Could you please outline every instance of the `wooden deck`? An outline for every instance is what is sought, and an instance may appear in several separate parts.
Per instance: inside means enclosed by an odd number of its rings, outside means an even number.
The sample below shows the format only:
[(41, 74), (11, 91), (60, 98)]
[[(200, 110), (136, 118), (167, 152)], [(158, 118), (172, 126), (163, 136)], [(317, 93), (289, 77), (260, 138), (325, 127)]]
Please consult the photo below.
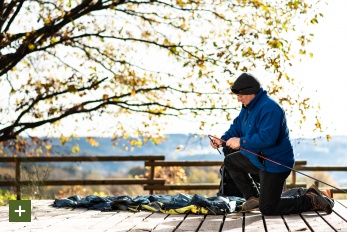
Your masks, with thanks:
[(0, 207), (0, 231), (71, 231), (155, 231), (168, 232), (173, 231), (177, 232), (184, 231), (248, 231), (252, 232), (257, 231), (281, 232), (286, 231), (320, 231), (325, 232), (330, 231), (347, 232), (347, 200), (336, 201), (332, 214), (328, 215), (321, 211), (306, 212), (299, 215), (271, 216), (264, 216), (258, 212), (245, 213), (241, 214), (235, 213), (225, 216), (201, 215), (189, 214), (171, 215), (146, 211), (135, 213), (124, 211), (118, 211), (102, 212), (94, 210), (63, 208), (58, 208), (52, 207), (53, 200), (31, 200), (32, 208), (32, 222), (9, 222), (9, 205)]

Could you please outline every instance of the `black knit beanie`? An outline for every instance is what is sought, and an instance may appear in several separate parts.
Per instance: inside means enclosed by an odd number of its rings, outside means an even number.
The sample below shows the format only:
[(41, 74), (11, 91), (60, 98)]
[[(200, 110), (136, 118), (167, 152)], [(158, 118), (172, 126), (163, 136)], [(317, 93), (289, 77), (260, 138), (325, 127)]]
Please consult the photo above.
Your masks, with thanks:
[(247, 73), (243, 73), (238, 77), (231, 88), (231, 91), (236, 94), (244, 95), (257, 94), (260, 88), (260, 82), (251, 74)]

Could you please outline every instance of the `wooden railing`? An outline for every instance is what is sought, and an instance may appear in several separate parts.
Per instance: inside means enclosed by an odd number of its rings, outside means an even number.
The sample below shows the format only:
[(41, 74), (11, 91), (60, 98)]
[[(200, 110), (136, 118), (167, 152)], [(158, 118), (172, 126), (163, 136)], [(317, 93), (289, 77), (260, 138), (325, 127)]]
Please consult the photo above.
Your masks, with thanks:
[[(190, 183), (188, 184), (182, 184), (148, 185), (144, 186), (144, 190), (149, 190), (151, 194), (156, 190), (166, 191), (171, 190), (205, 190), (209, 189), (210, 190), (219, 189), (219, 183)], [(188, 166), (197, 166), (201, 167), (206, 166), (221, 166), (223, 163), (223, 161), (146, 161), (145, 166), (150, 166), (152, 171), (149, 179), (154, 179), (155, 173), (155, 167), (166, 167), (181, 166), (179, 167)], [(343, 171), (347, 172), (347, 166), (307, 166), (307, 160), (297, 160), (294, 165), (294, 169), (298, 171)], [(307, 187), (305, 182), (297, 182), (297, 173), (294, 171), (291, 172), (291, 177), (284, 187), (285, 189), (289, 189), (297, 187)], [(347, 188), (342, 188), (342, 191), (332, 188), (332, 193), (347, 193)], [(319, 182), (314, 183), (318, 186)]]
[[(178, 166), (183, 167), (183, 166), (187, 167), (191, 167), (196, 166), (194, 167), (215, 166), (222, 166), (223, 161), (146, 161), (144, 166), (149, 166), (153, 172), (151, 172), (150, 179), (154, 179), (155, 173), (154, 174), (155, 167), (169, 167)], [(172, 190), (215, 190), (219, 189), (219, 183), (191, 183), (187, 184), (176, 184), (154, 185), (150, 185), (144, 186), (144, 190), (149, 190), (151, 194), (154, 193), (154, 190), (162, 190), (160, 191), (167, 190), (165, 191)], [(304, 183), (296, 183), (295, 181), (286, 185), (287, 188), (300, 187), (304, 187), (307, 185)], [(305, 160), (301, 160), (295, 162), (295, 167), (306, 165), (307, 162)]]
[[(155, 167), (197, 167), (222, 166), (223, 161), (165, 161), (165, 156), (152, 155), (154, 156), (87, 156), (55, 157), (0, 157), (0, 163), (7, 162), (15, 163), (15, 181), (0, 181), (0, 186), (14, 186), (16, 189), (17, 199), (21, 199), (21, 186), (32, 185), (34, 184), (44, 186), (48, 186), (53, 185), (57, 186), (70, 185), (143, 185), (144, 190), (148, 190), (152, 195), (154, 191), (185, 190), (218, 190), (219, 186), (219, 183), (193, 183), (187, 184), (183, 183), (179, 184), (166, 184), (165, 179), (159, 178), (155, 178)], [(21, 180), (21, 163), (26, 162), (108, 162), (113, 161), (119, 162), (128, 161), (144, 161), (144, 167), (150, 167), (150, 174), (148, 178), (141, 178), (137, 179), (131, 178), (123, 178), (100, 180), (44, 180), (35, 182)], [(307, 166), (307, 162), (304, 160), (297, 160), (293, 169), (300, 171), (347, 171), (347, 167), (343, 166)], [(290, 181), (286, 183), (286, 188), (288, 189), (296, 187), (306, 187), (306, 183), (297, 182), (296, 177), (296, 172), (292, 171)], [(342, 189), (343, 191), (332, 189), (332, 193), (343, 193), (347, 192), (347, 189)]]
[(21, 200), (21, 186), (34, 185), (47, 186), (80, 185), (148, 185), (146, 184), (164, 185), (166, 180), (162, 179), (156, 179), (140, 178), (136, 179), (132, 178), (122, 178), (102, 180), (51, 180), (29, 181), (25, 181), (21, 180), (21, 163), (26, 162), (93, 162), (106, 162), (115, 161), (119, 162), (126, 161), (145, 161), (164, 160), (166, 156), (160, 156), (154, 155), (156, 156), (91, 156), (49, 157), (0, 157), (0, 163), (5, 162), (15, 163), (15, 177), (14, 181), (0, 181), (0, 186), (14, 186), (16, 189), (17, 200)]

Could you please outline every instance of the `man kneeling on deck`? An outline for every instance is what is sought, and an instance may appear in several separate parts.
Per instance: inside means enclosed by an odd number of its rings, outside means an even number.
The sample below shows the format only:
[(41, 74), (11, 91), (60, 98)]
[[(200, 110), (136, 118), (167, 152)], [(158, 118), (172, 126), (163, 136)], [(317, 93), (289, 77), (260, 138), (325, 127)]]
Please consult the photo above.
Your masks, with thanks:
[[(312, 210), (323, 210), (329, 215), (332, 211), (334, 201), (325, 195), (314, 185), (307, 189), (305, 194), (298, 196), (281, 197), (284, 184), (291, 171), (288, 167), (293, 168), (294, 162), (294, 155), (289, 136), (285, 113), (282, 107), (266, 93), (268, 92), (261, 87), (259, 82), (253, 75), (246, 73), (242, 73), (236, 80), (231, 88), (232, 93), (237, 94), (237, 100), (242, 103), (242, 108), (239, 114), (221, 138), (222, 140), (216, 138), (211, 140), (210, 144), (215, 149), (222, 146), (224, 141), (226, 141), (226, 146), (238, 150), (225, 157), (224, 164), (227, 171), (233, 179), (237, 187), (243, 194), (246, 201), (242, 206), (242, 211), (245, 212), (257, 208), (265, 215), (278, 215), (299, 213)], [(251, 174), (258, 174), (260, 178), (260, 191), (257, 187), (250, 175)], [(259, 157), (258, 155), (266, 157), (266, 159)]]

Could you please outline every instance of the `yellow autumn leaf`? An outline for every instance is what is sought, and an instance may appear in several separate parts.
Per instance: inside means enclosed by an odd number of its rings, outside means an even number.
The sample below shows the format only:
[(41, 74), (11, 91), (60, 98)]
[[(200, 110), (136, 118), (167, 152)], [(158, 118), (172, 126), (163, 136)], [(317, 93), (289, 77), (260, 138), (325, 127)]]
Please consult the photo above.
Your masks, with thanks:
[(34, 50), (35, 49), (35, 45), (30, 43), (28, 46), (28, 47), (30, 50)]
[(77, 145), (73, 146), (71, 149), (72, 153), (76, 154), (79, 153), (80, 149), (81, 148)]
[(99, 145), (99, 143), (93, 138), (89, 138), (89, 141), (87, 138), (87, 140), (91, 146), (95, 147)]
[(327, 133), (326, 137), (328, 141), (331, 141), (332, 139), (332, 137), (328, 134)]
[(318, 120), (317, 123), (315, 125), (317, 129), (320, 129), (321, 128), (321, 124)]
[(56, 37), (53, 37), (51, 40), (51, 44), (55, 44), (57, 41)]
[(131, 94), (132, 96), (136, 95), (136, 90), (134, 89), (132, 89)]
[(60, 137), (60, 141), (63, 146), (67, 141), (70, 141), (70, 138), (63, 135)]

